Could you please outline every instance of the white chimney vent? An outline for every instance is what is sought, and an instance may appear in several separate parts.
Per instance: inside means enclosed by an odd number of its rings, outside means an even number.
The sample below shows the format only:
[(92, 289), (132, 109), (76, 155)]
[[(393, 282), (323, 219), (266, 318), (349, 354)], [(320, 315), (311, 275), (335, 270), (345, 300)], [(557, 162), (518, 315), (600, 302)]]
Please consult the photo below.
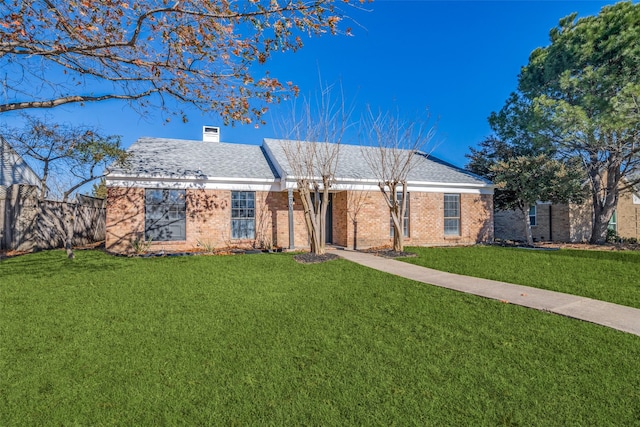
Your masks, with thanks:
[(219, 127), (207, 126), (203, 126), (203, 141), (206, 142), (220, 142), (220, 129)]

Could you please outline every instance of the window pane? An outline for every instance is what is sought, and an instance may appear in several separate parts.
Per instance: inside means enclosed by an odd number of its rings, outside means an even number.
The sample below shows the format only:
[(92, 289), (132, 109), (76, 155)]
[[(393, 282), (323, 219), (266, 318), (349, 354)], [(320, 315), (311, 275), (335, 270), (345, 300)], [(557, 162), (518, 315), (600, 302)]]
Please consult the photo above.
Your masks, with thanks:
[(231, 223), (231, 235), (232, 239), (255, 239), (255, 192), (249, 192), (233, 191), (232, 196)]
[(186, 240), (186, 209), (185, 202), (186, 190), (152, 189), (145, 189), (145, 238), (157, 241), (165, 241)]
[(608, 229), (613, 231), (617, 231), (617, 211), (616, 213), (615, 209), (612, 215), (608, 224)]
[(444, 194), (444, 235), (460, 235), (460, 194)]
[(459, 235), (459, 220), (457, 219), (445, 219), (444, 226), (444, 234), (447, 235)]
[(163, 196), (163, 190), (149, 189), (145, 190), (145, 198), (146, 203), (159, 204), (162, 202)]
[(535, 205), (533, 206), (531, 206), (529, 210), (529, 219), (531, 227), (536, 225), (536, 217), (537, 209)]

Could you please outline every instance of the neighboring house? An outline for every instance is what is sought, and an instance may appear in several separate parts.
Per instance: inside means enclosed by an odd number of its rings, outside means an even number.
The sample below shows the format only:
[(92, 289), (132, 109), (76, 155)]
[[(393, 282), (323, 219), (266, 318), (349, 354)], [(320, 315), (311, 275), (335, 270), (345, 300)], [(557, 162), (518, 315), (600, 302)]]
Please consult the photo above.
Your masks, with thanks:
[(33, 170), (15, 150), (0, 136), (0, 187), (6, 188), (16, 184), (40, 186), (40, 180), (38, 176)]
[[(224, 143), (204, 140), (192, 141), (142, 137), (129, 148), (132, 156), (127, 167), (111, 169), (106, 180), (108, 189), (106, 246), (109, 251), (124, 253), (132, 251), (134, 241), (151, 240), (151, 250), (183, 251), (204, 247), (263, 247), (306, 248), (308, 241), (301, 204), (296, 189), (296, 179), (292, 174), (282, 147), (291, 141), (264, 139), (262, 146)], [(406, 243), (412, 245), (446, 245), (469, 244), (493, 241), (493, 185), (485, 179), (434, 158), (430, 157), (419, 163), (409, 177), (409, 207), (405, 222)], [(364, 160), (360, 146), (342, 145), (336, 173), (336, 182), (331, 188), (331, 204), (327, 214), (326, 242), (353, 248), (355, 238), (358, 248), (387, 245), (392, 242), (389, 212), (377, 182)], [(354, 230), (354, 215), (357, 211), (357, 236)]]
[[(65, 243), (63, 203), (49, 200), (40, 201), (41, 182), (36, 173), (6, 141), (0, 137), (0, 250), (31, 251), (37, 249), (61, 248)], [(103, 201), (84, 196), (74, 206), (74, 246), (104, 240), (105, 209)]]
[(619, 197), (617, 208), (612, 219), (609, 224), (611, 229), (615, 230), (617, 235), (624, 238), (634, 238), (640, 241), (640, 186), (635, 186), (629, 190), (621, 193)]
[[(588, 241), (591, 233), (591, 213), (590, 205), (584, 204), (555, 204), (539, 202), (528, 211), (531, 224), (532, 236), (534, 241), (579, 242)], [(526, 241), (524, 219), (521, 212), (517, 210), (497, 210), (494, 215), (494, 223), (495, 238), (503, 240)]]
[(41, 185), (39, 177), (25, 161), (9, 144), (5, 139), (0, 136), (0, 249), (15, 249), (23, 240), (22, 231), (25, 221), (22, 214), (24, 208), (28, 209), (35, 204), (35, 196)]
[[(529, 214), (534, 241), (577, 242), (587, 242), (591, 237), (593, 209), (590, 200), (582, 204), (553, 204), (539, 202), (530, 208)], [(636, 187), (621, 192), (616, 210), (609, 224), (609, 228), (614, 231), (619, 237), (640, 239), (640, 189)], [(495, 239), (526, 241), (523, 218), (521, 213), (517, 211), (495, 211)]]

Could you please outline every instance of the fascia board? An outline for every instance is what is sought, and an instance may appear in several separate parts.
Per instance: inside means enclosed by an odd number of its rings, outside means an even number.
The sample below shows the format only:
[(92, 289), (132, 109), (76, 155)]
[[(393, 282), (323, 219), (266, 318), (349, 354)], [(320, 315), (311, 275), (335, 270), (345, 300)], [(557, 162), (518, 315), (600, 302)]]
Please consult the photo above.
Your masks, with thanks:
[[(451, 192), (481, 194), (493, 194), (495, 186), (488, 184), (441, 183), (423, 182), (408, 182), (408, 191), (413, 192), (423, 192), (444, 193)], [(331, 186), (331, 191), (341, 191), (345, 190), (360, 191), (379, 191), (378, 181), (370, 179), (337, 179), (335, 183)], [(283, 179), (284, 189), (297, 189), (297, 181), (293, 178)]]
[(279, 182), (274, 179), (255, 179), (233, 178), (217, 178), (214, 180), (200, 180), (181, 178), (183, 179), (151, 177), (142, 177), (108, 176), (106, 180), (107, 186), (114, 187), (141, 188), (165, 188), (188, 189), (232, 190), (243, 191), (279, 191), (280, 187)]

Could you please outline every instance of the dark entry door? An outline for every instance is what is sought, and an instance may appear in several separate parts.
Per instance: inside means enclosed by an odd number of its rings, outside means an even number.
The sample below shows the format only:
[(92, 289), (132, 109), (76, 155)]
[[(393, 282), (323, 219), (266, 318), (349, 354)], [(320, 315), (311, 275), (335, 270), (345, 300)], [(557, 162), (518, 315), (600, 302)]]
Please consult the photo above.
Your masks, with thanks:
[[(333, 220), (332, 209), (332, 204), (333, 194), (330, 193), (329, 196), (325, 219), (325, 243), (332, 243)], [(312, 204), (315, 200), (315, 193), (311, 193)]]
[(333, 196), (330, 192), (329, 199), (326, 213), (325, 224), (325, 243), (333, 243), (332, 234), (333, 228), (332, 219), (333, 221), (332, 208), (332, 200)]

